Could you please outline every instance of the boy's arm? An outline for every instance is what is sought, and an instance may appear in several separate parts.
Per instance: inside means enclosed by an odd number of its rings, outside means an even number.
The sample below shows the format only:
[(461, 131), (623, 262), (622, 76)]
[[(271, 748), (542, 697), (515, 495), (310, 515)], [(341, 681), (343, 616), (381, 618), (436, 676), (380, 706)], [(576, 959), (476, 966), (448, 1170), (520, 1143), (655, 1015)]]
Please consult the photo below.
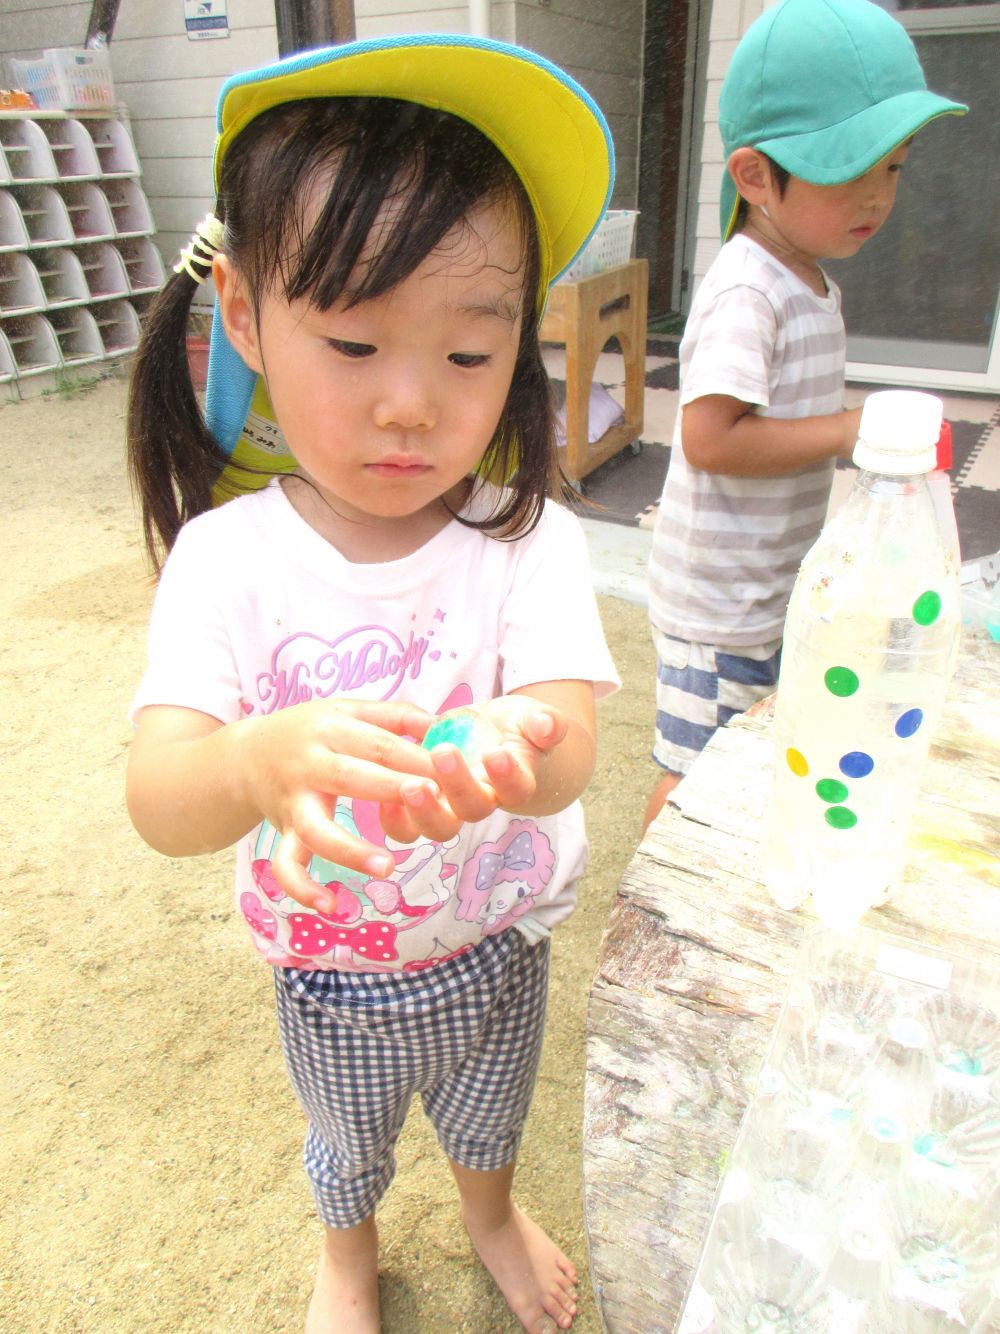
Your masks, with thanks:
[(681, 439), (685, 458), (690, 465), (706, 472), (748, 477), (787, 474), (827, 459), (839, 457), (850, 459), (856, 442), (861, 415), (861, 407), (827, 415), (793, 419), (782, 419), (760, 416), (753, 405), (727, 395), (706, 395), (690, 402), (682, 408)]

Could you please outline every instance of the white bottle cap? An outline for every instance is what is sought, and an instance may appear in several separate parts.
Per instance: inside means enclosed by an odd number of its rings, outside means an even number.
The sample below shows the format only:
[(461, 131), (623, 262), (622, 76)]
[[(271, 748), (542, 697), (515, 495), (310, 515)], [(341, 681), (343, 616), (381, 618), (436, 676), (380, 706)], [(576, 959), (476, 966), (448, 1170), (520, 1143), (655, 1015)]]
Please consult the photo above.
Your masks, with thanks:
[(922, 392), (906, 390), (889, 390), (871, 393), (864, 403), (857, 442), (853, 454), (853, 462), (859, 468), (875, 472), (901, 475), (933, 471), (936, 466), (936, 446), (942, 429), (943, 405), (939, 398)]

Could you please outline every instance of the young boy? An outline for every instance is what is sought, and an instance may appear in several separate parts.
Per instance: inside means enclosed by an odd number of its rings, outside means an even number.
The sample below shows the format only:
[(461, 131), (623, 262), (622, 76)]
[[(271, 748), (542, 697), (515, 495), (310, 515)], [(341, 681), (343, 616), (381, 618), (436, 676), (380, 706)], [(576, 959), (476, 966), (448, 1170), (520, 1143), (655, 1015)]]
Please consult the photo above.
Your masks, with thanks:
[(666, 771), (648, 803), (646, 827), (718, 726), (774, 690), (784, 618), (797, 567), (823, 525), (837, 457), (851, 458), (861, 410), (843, 411), (846, 338), (838, 289), (818, 261), (853, 256), (888, 218), (912, 136), (933, 118), (968, 109), (928, 91), (915, 49), (901, 24), (869, 0), (784, 0), (753, 23), (734, 53), (720, 96), (720, 125), (726, 157), (721, 199), (722, 248), (697, 290), (680, 348), (680, 403), (650, 561), (650, 619), (659, 662), (654, 760)]

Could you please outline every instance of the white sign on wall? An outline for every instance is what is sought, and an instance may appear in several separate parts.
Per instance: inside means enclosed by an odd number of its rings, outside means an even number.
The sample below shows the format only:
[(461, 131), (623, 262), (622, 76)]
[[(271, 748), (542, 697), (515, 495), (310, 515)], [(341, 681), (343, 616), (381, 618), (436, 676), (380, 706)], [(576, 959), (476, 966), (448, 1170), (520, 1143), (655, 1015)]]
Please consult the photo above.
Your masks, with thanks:
[(228, 18), (228, 0), (184, 0), (185, 29), (189, 40), (208, 40), (228, 37), (230, 33)]

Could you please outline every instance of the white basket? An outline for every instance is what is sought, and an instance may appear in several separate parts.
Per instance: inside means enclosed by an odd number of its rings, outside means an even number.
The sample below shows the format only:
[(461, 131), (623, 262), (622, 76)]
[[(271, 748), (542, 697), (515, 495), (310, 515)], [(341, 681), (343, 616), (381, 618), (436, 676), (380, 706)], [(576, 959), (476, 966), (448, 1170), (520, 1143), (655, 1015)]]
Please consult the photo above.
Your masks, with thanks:
[(10, 59), (13, 80), (32, 95), (38, 107), (44, 109), (60, 109), (99, 110), (114, 107), (115, 97), (109, 55), (105, 49), (53, 48), (45, 50), (41, 58), (32, 60)]
[(587, 245), (560, 278), (560, 282), (577, 281), (626, 263), (631, 257), (638, 212), (633, 210), (609, 210), (605, 214)]

